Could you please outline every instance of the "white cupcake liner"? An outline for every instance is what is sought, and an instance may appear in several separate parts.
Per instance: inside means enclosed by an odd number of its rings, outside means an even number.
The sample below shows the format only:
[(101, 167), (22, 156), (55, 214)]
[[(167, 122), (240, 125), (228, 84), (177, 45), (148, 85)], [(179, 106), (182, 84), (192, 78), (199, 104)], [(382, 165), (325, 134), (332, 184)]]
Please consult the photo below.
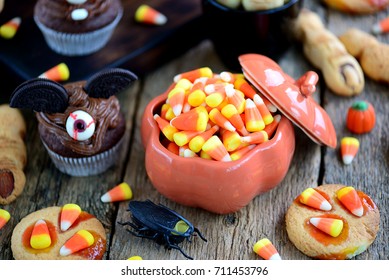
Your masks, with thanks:
[(64, 157), (56, 153), (49, 149), (47, 145), (42, 141), (52, 161), (57, 168), (62, 172), (71, 176), (80, 177), (88, 176), (97, 175), (104, 172), (112, 166), (118, 161), (120, 154), (121, 148), (123, 141), (123, 137), (117, 144), (110, 149), (106, 151), (93, 156), (82, 157), (80, 158)]
[(111, 37), (114, 30), (117, 25), (122, 17), (123, 12), (124, 11), (120, 10), (117, 16), (112, 23), (102, 28), (95, 31), (83, 33), (67, 33), (59, 32), (49, 28), (44, 25), (34, 16), (34, 20), (41, 31), (49, 47), (54, 51), (60, 54), (70, 56), (78, 56), (90, 54), (95, 52), (99, 50), (105, 46)]

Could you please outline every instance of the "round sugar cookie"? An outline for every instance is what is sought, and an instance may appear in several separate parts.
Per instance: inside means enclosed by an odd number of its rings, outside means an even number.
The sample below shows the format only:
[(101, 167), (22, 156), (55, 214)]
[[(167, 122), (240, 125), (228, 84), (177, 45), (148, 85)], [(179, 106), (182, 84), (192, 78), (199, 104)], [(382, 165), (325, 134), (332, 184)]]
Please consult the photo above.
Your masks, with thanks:
[[(332, 209), (327, 211), (319, 210), (300, 202), (300, 194), (292, 203), (286, 213), (286, 228), (289, 239), (295, 246), (299, 250), (307, 256), (317, 259), (349, 259), (365, 251), (372, 243), (375, 239), (379, 229), (380, 217), (379, 210), (371, 198), (366, 194), (360, 191), (356, 190), (363, 207), (363, 213), (360, 217), (353, 214), (344, 206), (337, 196), (338, 191), (347, 186), (335, 184), (329, 184), (320, 186), (313, 189), (320, 193), (331, 204)], [(343, 229), (337, 237), (333, 237), (314, 226), (310, 221), (311, 217), (330, 218), (339, 219), (343, 221)]]
[[(82, 212), (70, 227), (65, 231), (61, 231), (60, 224), (60, 218), (62, 207), (55, 206), (39, 210), (28, 215), (19, 222), (14, 229), (11, 239), (11, 247), (14, 259), (19, 260), (87, 260), (102, 259), (106, 249), (106, 235), (104, 227), (96, 217), (82, 210)], [(94, 239), (93, 244), (87, 248), (66, 256), (61, 256), (60, 251), (65, 242), (81, 230), (85, 230), (91, 233)], [(35, 224), (40, 220), (44, 220), (48, 227), (51, 240), (51, 245), (43, 249), (35, 249), (31, 247), (30, 242), (31, 235)]]

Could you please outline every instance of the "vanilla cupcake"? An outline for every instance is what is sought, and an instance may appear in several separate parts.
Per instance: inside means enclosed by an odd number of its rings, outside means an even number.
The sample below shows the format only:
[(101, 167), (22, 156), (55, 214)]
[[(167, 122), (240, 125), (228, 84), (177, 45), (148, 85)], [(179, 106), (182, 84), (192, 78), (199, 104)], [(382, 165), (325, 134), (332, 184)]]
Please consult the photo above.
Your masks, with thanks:
[(47, 43), (52, 50), (63, 55), (74, 56), (91, 54), (99, 50), (105, 46), (111, 37), (123, 14), (123, 8), (120, 0), (96, 0), (92, 1), (82, 0), (38, 0), (34, 9), (34, 20), (41, 31)]

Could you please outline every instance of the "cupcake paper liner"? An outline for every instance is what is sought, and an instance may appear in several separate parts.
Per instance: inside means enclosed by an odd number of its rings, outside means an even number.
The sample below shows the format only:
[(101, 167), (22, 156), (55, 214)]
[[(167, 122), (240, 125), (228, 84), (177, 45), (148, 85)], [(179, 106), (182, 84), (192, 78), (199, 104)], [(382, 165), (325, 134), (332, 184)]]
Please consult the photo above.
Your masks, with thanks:
[(41, 31), (49, 47), (54, 51), (62, 55), (75, 56), (85, 55), (93, 53), (99, 50), (105, 46), (111, 37), (114, 30), (117, 25), (122, 17), (123, 12), (121, 9), (113, 22), (102, 28), (95, 31), (83, 33), (67, 33), (59, 32), (49, 28), (44, 25), (35, 17), (34, 18), (37, 25)]
[(56, 153), (49, 149), (47, 145), (42, 141), (52, 161), (57, 168), (62, 172), (69, 175), (77, 177), (90, 176), (99, 174), (104, 172), (118, 161), (123, 140), (123, 137), (117, 144), (110, 149), (104, 152), (91, 156), (84, 157), (78, 158), (64, 157)]

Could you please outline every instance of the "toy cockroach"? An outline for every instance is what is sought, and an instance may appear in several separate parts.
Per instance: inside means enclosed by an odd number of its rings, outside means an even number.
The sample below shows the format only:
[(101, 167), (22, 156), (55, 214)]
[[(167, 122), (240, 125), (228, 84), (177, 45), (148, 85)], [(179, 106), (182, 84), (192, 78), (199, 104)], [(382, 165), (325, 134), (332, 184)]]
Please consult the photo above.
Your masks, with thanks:
[(198, 229), (193, 226), (189, 221), (174, 211), (163, 205), (157, 205), (149, 200), (144, 201), (130, 201), (128, 211), (131, 211), (132, 215), (132, 221), (119, 224), (124, 225), (128, 225), (134, 229), (135, 231), (128, 229), (126, 230), (135, 236), (154, 240), (157, 244), (164, 245), (166, 249), (171, 249), (171, 248), (179, 250), (187, 259), (194, 259), (188, 255), (177, 245), (186, 239), (190, 242), (190, 237), (196, 233), (206, 242), (207, 242)]

